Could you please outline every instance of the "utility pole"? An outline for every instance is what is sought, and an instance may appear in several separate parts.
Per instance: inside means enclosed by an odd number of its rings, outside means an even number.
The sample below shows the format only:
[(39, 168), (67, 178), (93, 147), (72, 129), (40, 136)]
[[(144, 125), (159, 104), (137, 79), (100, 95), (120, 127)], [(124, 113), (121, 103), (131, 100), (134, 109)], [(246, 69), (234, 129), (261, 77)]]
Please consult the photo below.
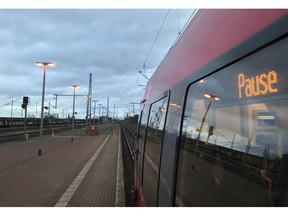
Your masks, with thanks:
[(131, 102), (131, 103), (133, 106), (133, 116), (135, 116), (135, 109), (134, 104), (141, 104), (139, 103)]
[(29, 103), (29, 97), (25, 96), (23, 98), (22, 109), (26, 110), (25, 111), (24, 126), (24, 133), (23, 140), (25, 140), (29, 137), (26, 136), (26, 129), (27, 115), (27, 106)]
[(113, 116), (115, 122), (115, 103), (114, 105), (114, 118)]
[(51, 121), (50, 116), (50, 102), (49, 100), (48, 109), (48, 123), (50, 126), (50, 119)]
[(12, 127), (12, 123), (13, 113), (13, 101), (14, 103), (13, 98), (12, 96), (11, 109), (11, 114), (10, 127)]
[(105, 112), (107, 112), (104, 110), (108, 109), (104, 106), (102, 106), (102, 116), (104, 117), (105, 116)]
[(57, 94), (53, 94), (56, 96), (56, 98), (52, 98), (55, 99), (55, 109), (57, 109), (57, 98), (58, 95)]
[(99, 108), (99, 118), (100, 120), (101, 112), (100, 113), (101, 109), (102, 104), (98, 104)]
[(87, 111), (88, 109), (87, 116), (87, 120), (89, 116), (89, 125), (91, 125), (91, 110), (92, 94), (92, 73), (90, 73), (89, 78), (89, 84), (88, 99), (88, 104)]
[(38, 103), (36, 101), (36, 116), (35, 116), (37, 120), (37, 109)]
[(109, 96), (107, 99), (107, 112), (106, 116), (108, 119), (109, 111)]
[(98, 100), (93, 100), (94, 104), (93, 119), (94, 117), (94, 126), (96, 123), (96, 117), (95, 112), (96, 106), (96, 102), (98, 102)]

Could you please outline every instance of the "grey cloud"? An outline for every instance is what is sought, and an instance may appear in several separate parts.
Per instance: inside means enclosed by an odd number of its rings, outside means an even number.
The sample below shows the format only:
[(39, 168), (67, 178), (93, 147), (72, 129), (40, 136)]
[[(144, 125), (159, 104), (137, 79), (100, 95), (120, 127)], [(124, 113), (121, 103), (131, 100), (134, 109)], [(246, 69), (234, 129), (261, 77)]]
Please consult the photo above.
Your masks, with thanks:
[[(56, 61), (56, 68), (47, 68), (46, 87), (46, 97), (53, 100), (53, 93), (68, 93), (72, 91), (67, 87), (71, 84), (81, 84), (79, 92), (87, 95), (89, 74), (93, 74), (93, 95), (104, 103), (107, 97), (111, 97), (111, 103), (118, 103), (122, 107), (127, 107), (122, 112), (130, 105), (131, 100), (140, 101), (143, 95), (143, 88), (138, 86), (139, 82), (144, 85), (147, 80), (137, 73), (141, 68), (154, 40), (167, 11), (155, 9), (150, 10), (138, 9), (129, 9), (125, 10), (115, 9), (81, 9), (65, 10), (59, 9), (51, 10), (47, 9), (37, 10), (15, 9), (11, 10), (0, 10), (0, 39), (1, 43), (0, 56), (0, 106), (10, 101), (9, 97), (15, 96), (30, 95), (34, 104), (40, 101), (42, 90), (43, 68), (35, 66), (35, 61)], [(193, 10), (178, 10), (178, 20), (176, 10), (171, 10), (164, 25), (148, 60), (146, 65), (154, 65), (159, 64), (177, 36), (179, 27), (183, 27)], [(68, 101), (66, 107), (70, 106), (70, 99), (64, 99)], [(78, 104), (83, 104), (85, 110), (85, 100)]]

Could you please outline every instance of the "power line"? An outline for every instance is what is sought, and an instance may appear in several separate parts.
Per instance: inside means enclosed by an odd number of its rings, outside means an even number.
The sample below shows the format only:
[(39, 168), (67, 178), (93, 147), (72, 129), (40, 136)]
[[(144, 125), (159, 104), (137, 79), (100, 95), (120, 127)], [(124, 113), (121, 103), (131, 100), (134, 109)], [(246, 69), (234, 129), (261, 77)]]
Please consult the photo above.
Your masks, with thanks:
[[(167, 54), (175, 44), (184, 30), (187, 26), (196, 13), (197, 10), (196, 9), (194, 10), (193, 11), (185, 24), (180, 31), (179, 13), (178, 8), (176, 16), (177, 14), (178, 29), (177, 36), (175, 40), (172, 44), (170, 48), (166, 54), (167, 56)], [(158, 32), (150, 50), (144, 62), (143, 66), (143, 70), (137, 71), (148, 80), (150, 79), (142, 72), (145, 72), (147, 59), (148, 59), (154, 46), (159, 35), (165, 22), (170, 11), (170, 9), (169, 9), (166, 14), (164, 19)], [(151, 69), (157, 67), (161, 64), (162, 60), (161, 61), (160, 63), (148, 68), (149, 69)], [(141, 97), (140, 96), (145, 90), (145, 88), (143, 88), (140, 93), (139, 93), (137, 97)], [(137, 84), (139, 80), (139, 76), (137, 82)], [(131, 101), (131, 98), (130, 99)]]
[[(178, 28), (178, 33), (176, 38), (172, 44), (170, 48), (166, 54), (167, 55), (171, 49), (175, 44), (184, 30), (187, 26), (192, 18), (193, 18), (197, 11), (197, 9), (194, 9), (187, 21), (184, 25), (180, 31), (179, 14), (178, 9), (177, 9), (176, 13), (177, 11)], [(167, 12), (162, 24), (159, 30), (151, 48), (147, 56), (143, 65), (144, 70), (147, 69), (151, 69), (159, 66), (161, 62), (155, 65), (150, 67), (146, 67), (146, 64), (147, 60), (149, 57), (157, 39), (164, 24), (170, 11), (170, 8)]]
[(176, 11), (177, 15), (178, 27), (178, 36), (181, 32), (180, 31), (180, 29), (179, 16), (178, 9)]
[(145, 65), (147, 60), (150, 55), (152, 50), (159, 35), (165, 22), (170, 11), (170, 10), (169, 8), (162, 23), (159, 30), (153, 43), (151, 48), (150, 49), (150, 50), (144, 62), (143, 66), (145, 69)]
[(193, 18), (197, 11), (197, 9), (194, 9), (192, 13), (185, 24), (181, 30), (182, 31), (179, 31), (178, 35), (172, 45), (168, 52), (170, 51), (170, 50), (175, 44), (184, 30), (187, 26), (192, 18)]
[[(1, 108), (10, 104), (12, 104), (12, 102), (12, 101), (5, 104), (0, 106), (0, 108)], [(21, 97), (15, 100), (11, 99), (13, 100), (13, 102), (15, 102), (21, 99)]]

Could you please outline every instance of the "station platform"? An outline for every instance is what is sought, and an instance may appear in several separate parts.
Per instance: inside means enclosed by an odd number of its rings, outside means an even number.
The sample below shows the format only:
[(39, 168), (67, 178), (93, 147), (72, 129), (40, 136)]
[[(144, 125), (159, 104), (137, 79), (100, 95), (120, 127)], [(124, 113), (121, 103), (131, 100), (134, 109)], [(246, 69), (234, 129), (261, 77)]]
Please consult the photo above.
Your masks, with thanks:
[[(80, 130), (74, 131), (73, 138), (71, 142), (71, 134), (68, 132), (51, 136), (46, 135), (24, 141), (12, 142), (0, 146), (0, 206), (3, 207), (125, 207), (125, 202), (124, 181), (123, 176), (122, 155), (120, 133), (120, 126), (116, 124), (104, 125), (98, 127), (99, 136), (84, 136)], [(39, 143), (41, 143), (42, 155), (38, 156)]]

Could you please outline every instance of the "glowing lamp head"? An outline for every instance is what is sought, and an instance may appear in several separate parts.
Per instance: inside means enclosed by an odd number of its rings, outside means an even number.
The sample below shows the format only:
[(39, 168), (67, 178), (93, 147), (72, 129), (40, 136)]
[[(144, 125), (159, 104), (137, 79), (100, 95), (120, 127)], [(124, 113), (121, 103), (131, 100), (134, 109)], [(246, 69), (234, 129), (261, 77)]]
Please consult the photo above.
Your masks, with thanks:
[(80, 88), (80, 85), (69, 85), (70, 88)]
[(39, 66), (45, 66), (54, 67), (55, 65), (55, 63), (53, 62), (36, 62), (36, 65)]
[(209, 94), (204, 94), (204, 95), (206, 98), (215, 100), (219, 101), (221, 99), (219, 97)]

